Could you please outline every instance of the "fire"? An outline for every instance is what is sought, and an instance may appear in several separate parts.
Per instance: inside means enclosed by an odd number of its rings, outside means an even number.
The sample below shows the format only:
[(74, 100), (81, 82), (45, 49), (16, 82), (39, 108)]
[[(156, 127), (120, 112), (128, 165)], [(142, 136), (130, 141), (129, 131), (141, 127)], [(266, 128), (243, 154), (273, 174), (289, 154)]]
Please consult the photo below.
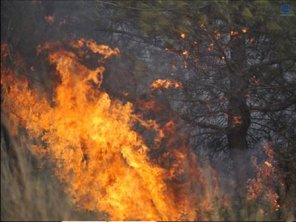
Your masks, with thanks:
[(44, 18), (46, 22), (50, 25), (52, 25), (53, 24), (55, 20), (54, 16), (45, 16)]
[(182, 83), (178, 81), (174, 81), (166, 79), (158, 79), (154, 81), (153, 82), (150, 87), (153, 90), (159, 89), (164, 90), (166, 90), (170, 88), (180, 89), (184, 88), (183, 87)]
[(186, 57), (190, 56), (189, 55), (189, 52), (186, 50), (182, 52), (182, 55)]
[(272, 167), (272, 164), (270, 162), (266, 161), (264, 162), (265, 166), (266, 166), (270, 168)]
[[(278, 211), (280, 208), (279, 200), (280, 198), (279, 194), (283, 191), (283, 186), (280, 175), (276, 168), (271, 162), (274, 162), (274, 154), (272, 148), (267, 144), (263, 144), (263, 148), (266, 155), (268, 159), (261, 164), (257, 164), (257, 159), (253, 158), (253, 163), (256, 169), (257, 173), (256, 177), (248, 181), (247, 190), (247, 199), (255, 201), (259, 203), (264, 203), (263, 205), (265, 209), (261, 209), (263, 213), (271, 210), (274, 211)], [(274, 184), (278, 184), (278, 188), (276, 189)], [(279, 191), (277, 190), (279, 187)]]
[(233, 117), (232, 122), (234, 127), (235, 126), (241, 125), (242, 122), (241, 117), (240, 115), (235, 114)]
[(230, 35), (233, 37), (239, 36), (237, 35), (239, 34), (238, 31), (230, 31)]
[[(56, 74), (60, 79), (51, 98), (28, 81), (2, 65), (1, 70), (3, 97), (2, 105), (4, 113), (13, 125), (16, 133), (19, 126), (26, 129), (30, 137), (35, 140), (40, 140), (40, 145), (32, 146), (32, 150), (36, 149), (36, 153), (49, 156), (51, 160), (55, 165), (55, 174), (65, 185), (65, 189), (77, 206), (86, 210), (107, 212), (112, 220), (125, 220), (130, 219), (139, 220), (193, 220), (197, 218), (196, 211), (197, 207), (209, 206), (209, 195), (206, 189), (201, 194), (197, 191), (206, 184), (199, 167), (195, 155), (186, 147), (168, 139), (169, 146), (158, 163), (150, 159), (148, 154), (152, 150), (144, 143), (144, 138), (133, 129), (134, 123), (139, 122), (145, 127), (149, 127), (158, 132), (155, 141), (172, 137), (175, 129), (174, 123), (170, 121), (163, 128), (152, 120), (145, 120), (135, 114), (132, 103), (123, 104), (118, 100), (112, 100), (107, 93), (100, 89), (105, 68), (101, 65), (93, 69), (87, 68), (73, 51), (78, 48), (78, 53), (89, 50), (95, 54), (100, 54), (105, 59), (113, 55), (118, 55), (120, 50), (111, 48), (105, 45), (98, 45), (92, 40), (82, 39), (68, 44), (73, 50), (66, 50), (61, 48), (61, 43), (49, 43), (38, 47), (39, 53), (45, 50), (49, 50), (49, 62), (56, 66)], [(181, 88), (181, 83), (174, 83), (167, 80), (158, 80), (153, 83), (152, 88), (167, 87)], [(1, 53), (1, 60), (5, 60), (6, 53)], [(202, 198), (204, 192), (206, 197)]]
[(248, 31), (248, 30), (245, 26), (244, 29), (243, 27), (241, 31), (244, 33), (247, 33)]
[(215, 44), (211, 43), (208, 48), (209, 53), (210, 52), (214, 50), (214, 45)]

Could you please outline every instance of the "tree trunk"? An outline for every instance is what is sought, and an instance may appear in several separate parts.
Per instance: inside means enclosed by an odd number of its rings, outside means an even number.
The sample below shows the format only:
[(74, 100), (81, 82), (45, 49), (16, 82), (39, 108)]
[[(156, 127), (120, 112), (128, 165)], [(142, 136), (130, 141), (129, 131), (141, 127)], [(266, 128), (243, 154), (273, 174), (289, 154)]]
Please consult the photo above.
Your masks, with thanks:
[(228, 113), (229, 117), (228, 122), (228, 132), (227, 134), (231, 157), (233, 161), (233, 165), (235, 172), (235, 179), (239, 189), (243, 188), (247, 179), (247, 175), (249, 164), (249, 159), (247, 155), (248, 144), (247, 143), (247, 133), (250, 123), (250, 115), (248, 107), (247, 107), (245, 99), (238, 96), (237, 97), (233, 97), (229, 99)]
[(243, 38), (237, 36), (232, 39), (231, 52), (231, 60), (233, 68), (229, 77), (230, 83), (230, 90), (228, 108), (228, 132), (227, 130), (228, 145), (230, 150), (230, 154), (233, 162), (233, 166), (235, 183), (235, 193), (234, 200), (239, 208), (241, 207), (241, 200), (245, 195), (246, 184), (248, 177), (248, 171), (250, 163), (247, 153), (248, 146), (247, 141), (247, 134), (250, 124), (250, 113), (244, 95), (246, 90), (248, 86), (248, 81), (246, 73), (243, 72), (243, 70), (247, 65), (246, 54), (244, 42)]

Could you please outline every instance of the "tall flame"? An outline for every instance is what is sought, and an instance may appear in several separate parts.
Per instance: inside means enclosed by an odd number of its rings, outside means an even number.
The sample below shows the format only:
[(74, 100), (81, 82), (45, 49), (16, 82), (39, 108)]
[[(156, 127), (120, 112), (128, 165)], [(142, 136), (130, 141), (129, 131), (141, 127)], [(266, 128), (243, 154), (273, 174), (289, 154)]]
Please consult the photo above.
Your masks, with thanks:
[[(81, 40), (68, 44), (72, 50), (66, 50), (61, 48), (59, 43), (49, 43), (39, 47), (39, 52), (49, 49), (49, 62), (55, 65), (57, 74), (60, 79), (56, 86), (52, 100), (47, 98), (41, 91), (31, 87), (28, 81), (1, 65), (1, 70), (3, 97), (2, 103), (4, 114), (8, 116), (10, 122), (26, 129), (30, 137), (36, 140), (40, 139), (44, 147), (39, 146), (38, 151), (50, 156), (55, 165), (55, 173), (61, 181), (65, 182), (65, 188), (77, 206), (87, 210), (95, 210), (107, 212), (112, 220), (138, 219), (145, 220), (178, 220), (183, 219), (192, 220), (196, 218), (196, 205), (207, 205), (209, 197), (198, 202), (194, 201), (198, 194), (193, 185), (197, 181), (202, 184), (203, 180), (199, 172), (189, 164), (197, 166), (197, 161), (191, 151), (185, 147), (178, 148), (169, 152), (174, 158), (173, 164), (164, 161), (160, 165), (149, 159), (150, 148), (145, 144), (144, 140), (132, 127), (137, 120), (144, 126), (153, 128), (159, 133), (158, 140), (162, 138), (164, 133), (155, 122), (142, 119), (134, 113), (132, 103), (123, 104), (117, 100), (112, 100), (107, 93), (99, 89), (102, 82), (104, 67), (100, 66), (90, 69), (82, 63), (74, 49), (78, 49), (81, 56), (87, 50), (102, 55), (104, 59), (119, 53), (119, 49), (112, 49), (107, 46), (98, 45), (93, 41)], [(174, 184), (173, 179), (180, 175), (184, 175), (185, 170), (192, 179), (188, 179), (183, 183)], [(8, 53), (2, 52), (4, 58)], [(185, 159), (189, 159), (186, 163)]]

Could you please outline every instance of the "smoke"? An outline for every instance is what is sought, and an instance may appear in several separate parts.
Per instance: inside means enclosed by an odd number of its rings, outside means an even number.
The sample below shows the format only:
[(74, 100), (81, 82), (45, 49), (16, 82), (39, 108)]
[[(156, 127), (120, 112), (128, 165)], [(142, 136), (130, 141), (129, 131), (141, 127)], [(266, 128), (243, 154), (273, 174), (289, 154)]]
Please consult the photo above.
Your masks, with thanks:
[[(136, 82), (129, 80), (134, 77), (124, 63), (125, 72), (120, 73), (122, 67), (116, 70), (121, 77), (109, 72), (108, 62), (106, 67), (109, 80), (112, 90), (121, 92), (124, 84), (130, 92), (123, 98), (109, 92), (107, 86), (101, 85), (104, 71), (96, 70), (87, 81), (89, 91), (85, 91), (76, 83), (84, 81), (83, 75), (96, 66), (98, 57), (94, 56), (79, 49), (80, 44), (85, 44), (94, 50), (96, 45), (93, 41), (78, 43), (65, 47), (69, 52), (59, 51), (60, 45), (67, 44), (81, 33), (98, 38), (89, 27), (95, 27), (96, 23), (85, 26), (83, 22), (75, 25), (74, 19), (82, 21), (78, 14), (68, 17), (70, 9), (61, 12), (65, 7), (58, 7), (53, 11), (51, 3), (41, 2), (46, 5), (39, 16), (40, 22), (24, 22), (18, 27), (25, 27), (29, 24), (36, 24), (35, 28), (44, 34), (30, 39), (31, 29), (23, 28), (22, 39), (8, 29), (1, 33), (14, 46), (18, 46), (11, 51), (21, 51), (22, 59), (14, 53), (5, 55), (13, 60), (6, 63), (7, 65), (13, 63), (14, 79), (5, 86), (15, 88), (17, 94), (5, 94), (11, 96), (9, 101), (16, 106), (2, 109), (1, 120), (1, 220), (86, 220), (129, 219), (232, 220), (239, 219), (261, 220), (279, 218), (277, 208), (273, 209), (279, 199), (272, 190), (265, 196), (266, 176), (274, 177), (276, 173), (268, 174), (270, 167), (265, 161), (273, 162), (265, 156), (257, 162), (257, 172), (248, 168), (252, 163), (245, 163), (247, 152), (240, 154), (241, 161), (237, 162), (243, 173), (249, 173), (248, 178), (253, 178), (250, 190), (259, 185), (263, 188), (259, 196), (251, 200), (242, 199), (240, 209), (236, 209), (235, 189), (237, 185), (230, 170), (226, 169), (231, 161), (227, 159), (219, 159), (213, 164), (206, 158), (202, 161), (197, 157), (188, 144), (189, 136), (187, 131), (182, 131), (184, 127), (172, 110), (167, 99), (158, 95), (147, 95), (137, 96), (145, 91), (143, 86), (132, 90)], [(107, 171), (114, 164), (125, 168), (109, 177), (108, 183), (118, 184), (109, 190), (109, 194), (119, 193), (119, 199), (114, 194), (113, 199), (105, 196), (107, 191), (101, 192), (98, 185), (102, 180), (99, 176), (94, 184), (94, 179), (73, 188), (72, 173), (67, 167), (58, 165), (56, 159), (68, 160), (62, 156), (55, 156), (55, 151), (48, 155), (48, 148), (59, 142), (83, 149), (82, 163), (97, 163), (91, 152), (93, 145), (83, 141), (77, 146), (76, 141), (81, 135), (74, 129), (75, 123), (80, 130), (91, 122), (85, 121), (90, 113), (86, 113), (87, 107), (84, 100), (74, 96), (90, 92), (87, 96), (89, 100), (102, 102), (94, 110), (100, 110), (104, 107), (106, 112), (116, 114), (119, 120), (125, 111), (129, 110), (128, 122), (132, 119), (127, 131), (138, 134), (132, 150), (126, 149), (124, 159), (120, 156), (107, 165)], [(76, 118), (76, 110), (82, 113), (74, 122), (74, 126), (69, 123), (58, 124), (55, 114), (48, 118), (44, 131), (40, 116), (47, 116), (57, 104), (53, 99), (57, 93), (56, 89), (63, 80), (66, 86), (75, 86), (64, 95), (68, 106), (73, 100), (80, 108), (71, 112)], [(60, 78), (56, 73), (56, 65), (63, 56), (76, 60), (70, 69), (66, 61), (64, 65), (68, 73)], [(143, 64), (138, 64), (134, 72), (149, 86), (151, 75)], [(54, 134), (59, 125), (64, 127), (65, 136), (55, 136), (56, 141), (46, 139), (43, 135)], [(61, 41), (55, 46), (51, 44), (40, 48), (40, 55), (35, 55), (35, 49), (49, 39), (57, 39)], [(111, 144), (119, 137), (122, 144), (126, 144), (124, 133), (116, 133), (107, 140)], [(106, 135), (121, 128), (126, 122), (120, 120), (117, 126), (104, 131)], [(45, 59), (53, 52), (57, 54), (52, 59), (56, 64), (48, 65)], [(180, 88), (178, 84), (160, 84), (157, 88)], [(37, 7), (29, 2), (25, 2), (24, 7), (37, 13)], [(102, 133), (103, 124), (97, 118), (95, 126)], [(101, 165), (91, 173), (92, 178), (96, 177), (100, 171)], [(65, 112), (60, 115), (61, 119), (74, 120)], [(103, 122), (111, 125), (110, 117), (103, 116)], [(137, 169), (137, 163), (148, 171), (144, 173)], [(153, 190), (157, 185), (165, 185), (166, 190), (159, 189)], [(105, 201), (105, 205), (96, 205), (96, 199)], [(132, 152), (140, 147), (146, 149), (139, 149), (140, 157)], [(156, 202), (157, 197), (163, 195), (165, 201)], [(1, 86), (8, 74), (1, 69), (1, 75), (5, 72), (5, 78), (1, 78)], [(95, 194), (101, 194), (100, 199), (88, 191), (93, 189)], [(114, 177), (122, 179), (118, 183), (114, 183)], [(105, 106), (103, 102), (104, 98), (111, 103)], [(160, 169), (165, 175), (152, 172)], [(83, 177), (76, 176), (76, 182), (80, 182)], [(148, 183), (151, 178), (160, 183)], [(64, 35), (68, 32), (75, 33), (75, 36)], [(21, 119), (15, 114), (26, 114)], [(67, 93), (74, 97), (68, 101)], [(127, 186), (126, 190), (121, 188), (121, 184)], [(2, 89), (2, 103), (5, 96)], [(17, 122), (8, 117), (18, 118)], [(77, 154), (75, 149), (69, 153)], [(60, 32), (60, 27), (67, 27)], [(152, 214), (147, 217), (147, 210)], [(114, 79), (119, 83), (113, 85)], [(252, 154), (258, 156), (257, 150)], [(101, 92), (105, 97), (98, 96)], [(161, 65), (155, 65), (156, 70)], [(141, 191), (147, 192), (141, 196)], [(126, 77), (122, 83), (122, 76)], [(163, 203), (166, 208), (161, 209)], [(70, 168), (73, 162), (69, 161)], [(99, 141), (104, 146), (105, 142)], [(62, 2), (54, 4), (66, 4)], [(100, 67), (104, 62), (100, 61)], [(259, 179), (263, 175), (265, 179)], [(78, 195), (81, 191), (84, 195)], [(114, 99), (113, 95), (119, 97)], [(75, 142), (70, 142), (73, 138)], [(118, 165), (114, 161), (119, 161)]]

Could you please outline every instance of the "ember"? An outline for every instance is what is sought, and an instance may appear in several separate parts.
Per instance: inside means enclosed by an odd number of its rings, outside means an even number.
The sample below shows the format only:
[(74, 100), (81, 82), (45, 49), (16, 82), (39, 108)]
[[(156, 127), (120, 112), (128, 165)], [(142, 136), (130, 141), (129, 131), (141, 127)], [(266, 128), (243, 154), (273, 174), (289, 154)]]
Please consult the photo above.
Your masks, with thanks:
[(150, 88), (153, 90), (159, 89), (166, 90), (170, 88), (181, 89), (183, 87), (181, 82), (168, 80), (169, 79), (157, 79), (159, 80), (155, 80), (151, 85)]

